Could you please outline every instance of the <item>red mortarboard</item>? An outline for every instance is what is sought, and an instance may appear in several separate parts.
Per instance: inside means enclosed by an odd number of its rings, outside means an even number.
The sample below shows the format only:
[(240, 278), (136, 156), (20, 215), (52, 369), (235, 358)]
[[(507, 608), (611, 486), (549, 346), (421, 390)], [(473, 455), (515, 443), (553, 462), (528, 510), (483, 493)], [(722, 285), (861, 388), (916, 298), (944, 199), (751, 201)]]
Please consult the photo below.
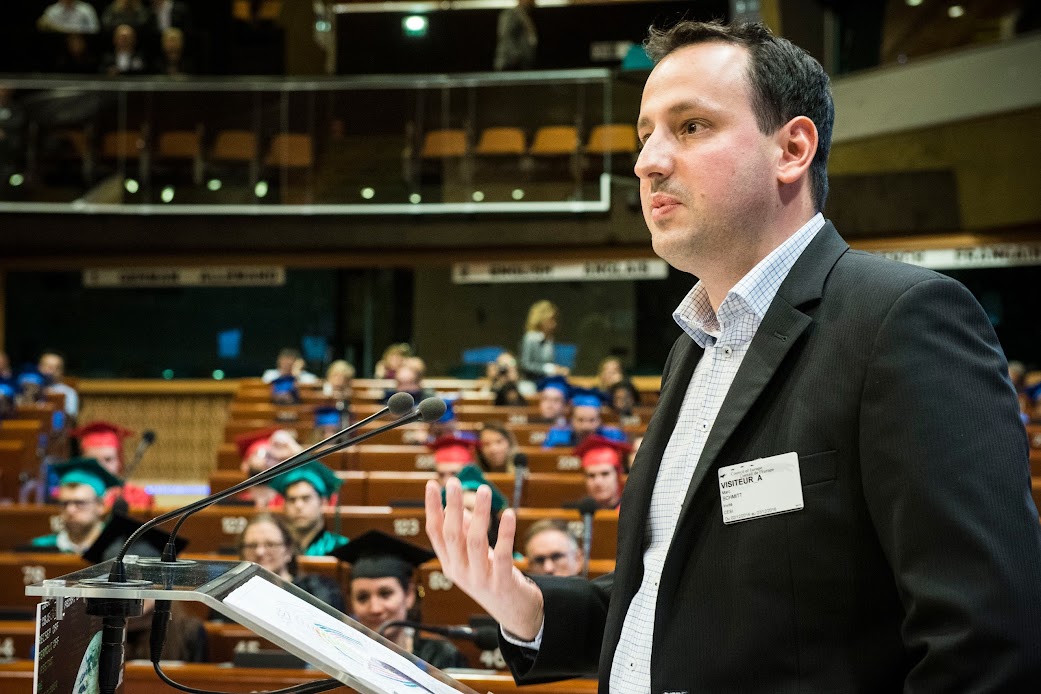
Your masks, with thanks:
[(70, 434), (79, 440), (81, 449), (86, 449), (102, 447), (113, 447), (121, 452), (122, 440), (134, 434), (134, 432), (118, 425), (103, 421), (96, 421), (73, 430)]
[(632, 446), (627, 442), (610, 439), (596, 434), (592, 434), (586, 437), (579, 446), (575, 449), (574, 454), (580, 457), (583, 467), (608, 463), (617, 467), (621, 474), (624, 469), (621, 457), (632, 451)]
[(457, 463), (465, 465), (473, 462), (476, 444), (473, 440), (451, 435), (444, 435), (427, 445), (433, 451), (436, 463)]
[(280, 429), (273, 426), (246, 432), (235, 437), (234, 441), (236, 445), (241, 459), (247, 458), (256, 448), (256, 447), (265, 443), (274, 432)]

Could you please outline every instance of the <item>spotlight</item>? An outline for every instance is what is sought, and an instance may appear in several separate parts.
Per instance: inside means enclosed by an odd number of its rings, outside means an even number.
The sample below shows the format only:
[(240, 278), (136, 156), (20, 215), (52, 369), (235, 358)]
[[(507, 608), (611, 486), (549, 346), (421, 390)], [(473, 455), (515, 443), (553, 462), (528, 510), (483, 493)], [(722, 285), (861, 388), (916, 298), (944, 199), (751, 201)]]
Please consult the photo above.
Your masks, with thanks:
[(124, 181), (124, 187), (127, 192), (131, 194), (136, 194), (139, 190), (139, 183), (135, 179), (129, 178)]
[(427, 34), (428, 26), (428, 19), (421, 15), (409, 15), (402, 20), (402, 24), (404, 35), (411, 37), (422, 37)]
[(521, 189), (514, 189), (511, 194), (512, 198), (517, 201), (519, 201), (523, 199), (525, 195), (525, 191)]
[(948, 9), (948, 16), (951, 18), (958, 18), (962, 17), (965, 13), (964, 8), (960, 5), (951, 5)]
[(207, 187), (209, 191), (214, 192), (221, 190), (222, 186), (222, 181), (219, 179), (213, 178), (215, 179), (210, 179), (207, 183)]
[(474, 191), (472, 195), (472, 199), (476, 202), (480, 202), (484, 200), (485, 196), (482, 191)]
[(160, 196), (160, 199), (165, 203), (169, 203), (173, 201), (175, 194), (175, 189), (171, 186), (167, 186), (162, 189)]
[(162, 377), (167, 380), (170, 380), (174, 378), (174, 371), (171, 369), (165, 369), (162, 373)]
[(262, 180), (257, 183), (255, 187), (255, 196), (259, 198), (263, 198), (268, 194), (269, 190), (269, 186), (267, 182)]
[(223, 370), (218, 369), (213, 371), (212, 376), (215, 380), (222, 380), (225, 376)]
[(361, 190), (360, 194), (363, 199), (370, 200), (374, 198), (375, 190), (370, 187), (366, 187)]
[(409, 202), (413, 204), (418, 204), (422, 201), (421, 195), (417, 193), (414, 193), (409, 196)]

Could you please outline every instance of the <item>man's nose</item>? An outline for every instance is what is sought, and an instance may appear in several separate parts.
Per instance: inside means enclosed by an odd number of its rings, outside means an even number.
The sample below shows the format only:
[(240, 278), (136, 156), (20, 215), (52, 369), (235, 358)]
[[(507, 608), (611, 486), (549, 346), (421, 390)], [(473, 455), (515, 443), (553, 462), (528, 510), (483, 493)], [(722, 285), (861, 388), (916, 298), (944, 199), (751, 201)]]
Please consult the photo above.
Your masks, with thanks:
[(670, 149), (664, 136), (652, 133), (644, 142), (639, 154), (634, 170), (639, 179), (650, 179), (667, 176), (671, 173), (672, 163), (672, 157)]

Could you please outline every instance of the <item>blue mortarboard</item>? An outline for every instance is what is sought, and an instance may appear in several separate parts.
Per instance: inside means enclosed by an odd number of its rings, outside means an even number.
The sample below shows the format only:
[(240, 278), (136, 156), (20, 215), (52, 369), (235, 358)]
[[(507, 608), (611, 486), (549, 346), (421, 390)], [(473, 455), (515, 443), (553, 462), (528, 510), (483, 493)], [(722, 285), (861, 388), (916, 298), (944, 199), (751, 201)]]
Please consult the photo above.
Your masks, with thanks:
[(452, 422), (456, 420), (454, 409), (455, 399), (442, 398), (446, 406), (446, 410), (444, 415), (435, 422), (443, 424)]
[(15, 391), (13, 387), (6, 382), (2, 382), (0, 385), (0, 397), (13, 398), (15, 395)]
[(572, 391), (570, 402), (572, 406), (600, 407), (605, 404), (604, 394), (601, 391), (593, 389), (575, 388)]
[(100, 498), (109, 487), (123, 486), (123, 481), (101, 466), (96, 459), (79, 457), (51, 466), (57, 474), (61, 485), (72, 484), (85, 484), (91, 486)]
[(323, 499), (327, 499), (341, 488), (343, 482), (332, 470), (325, 465), (317, 461), (312, 461), (298, 468), (280, 475), (269, 482), (269, 486), (284, 496), (288, 487), (301, 481), (309, 483)]
[(551, 376), (539, 380), (536, 385), (539, 392), (548, 389), (558, 390), (564, 395), (565, 399), (569, 399), (572, 392), (572, 388), (565, 377), (561, 376)]
[[(509, 505), (508, 501), (498, 488), (487, 481), (479, 467), (472, 464), (462, 468), (455, 476), (460, 482), (463, 491), (476, 491), (481, 485), (488, 485), (491, 491), (491, 510), (493, 514), (497, 514)], [(442, 488), (442, 505), (444, 505), (446, 492)]]
[(48, 380), (41, 374), (35, 371), (28, 371), (21, 374), (17, 377), (17, 385), (20, 388), (27, 384), (32, 384), (40, 386), (45, 386)]
[(289, 375), (285, 375), (277, 378), (271, 382), (272, 393), (297, 393), (296, 381), (295, 377)]
[(332, 427), (341, 428), (343, 422), (342, 413), (339, 409), (329, 406), (317, 407), (314, 412), (314, 421), (315, 427)]

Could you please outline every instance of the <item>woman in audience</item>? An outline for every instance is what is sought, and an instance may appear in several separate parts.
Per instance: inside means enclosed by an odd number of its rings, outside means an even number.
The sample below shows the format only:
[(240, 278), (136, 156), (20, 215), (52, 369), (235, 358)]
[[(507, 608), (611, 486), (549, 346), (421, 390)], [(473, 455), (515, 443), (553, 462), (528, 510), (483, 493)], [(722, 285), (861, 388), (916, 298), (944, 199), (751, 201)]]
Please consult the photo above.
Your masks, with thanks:
[(289, 582), (341, 612), (347, 611), (339, 585), (334, 581), (321, 575), (300, 573), (297, 561), (298, 549), (289, 527), (280, 517), (267, 513), (262, 513), (255, 516), (248, 522), (241, 535), (239, 543), (240, 557), (244, 560), (252, 561), (279, 577)]
[(355, 368), (345, 360), (336, 360), (329, 365), (322, 388), (323, 395), (334, 399), (340, 402), (345, 402), (350, 400), (353, 392), (352, 383), (355, 373)]
[(410, 357), (403, 360), (394, 373), (396, 384), (395, 388), (386, 392), (387, 400), (396, 392), (405, 392), (412, 395), (417, 403), (433, 395), (432, 391), (423, 387), (422, 380), (425, 376), (426, 366), (424, 361), (418, 357)]
[(477, 462), (485, 472), (513, 472), (519, 460), (521, 467), (527, 467), (527, 459), (525, 454), (518, 451), (518, 446), (516, 438), (512, 431), (502, 424), (497, 422), (485, 422), (480, 430), (477, 453)]
[(521, 342), (520, 353), (520, 368), (524, 377), (533, 380), (548, 376), (561, 375), (566, 376), (570, 373), (567, 368), (554, 362), (554, 339), (559, 323), (559, 309), (551, 301), (543, 300), (531, 305), (526, 322), (526, 332)]
[(597, 377), (597, 388), (605, 393), (609, 392), (612, 386), (623, 381), (627, 380), (621, 359), (615, 356), (610, 356), (603, 359), (600, 364)]
[(380, 361), (375, 365), (374, 372), (375, 378), (386, 379), (391, 379), (395, 378), (397, 370), (408, 357), (412, 356), (411, 346), (406, 343), (398, 343), (390, 345), (386, 348)]
[[(434, 558), (435, 553), (373, 529), (334, 551), (334, 556), (351, 564), (351, 575), (347, 590), (351, 615), (366, 627), (377, 632), (387, 623), (407, 620), (421, 622), (414, 574), (419, 565)], [(410, 627), (394, 626), (386, 629), (382, 634), (405, 650), (438, 668), (467, 667), (468, 663), (451, 642), (437, 638), (428, 638)]]

